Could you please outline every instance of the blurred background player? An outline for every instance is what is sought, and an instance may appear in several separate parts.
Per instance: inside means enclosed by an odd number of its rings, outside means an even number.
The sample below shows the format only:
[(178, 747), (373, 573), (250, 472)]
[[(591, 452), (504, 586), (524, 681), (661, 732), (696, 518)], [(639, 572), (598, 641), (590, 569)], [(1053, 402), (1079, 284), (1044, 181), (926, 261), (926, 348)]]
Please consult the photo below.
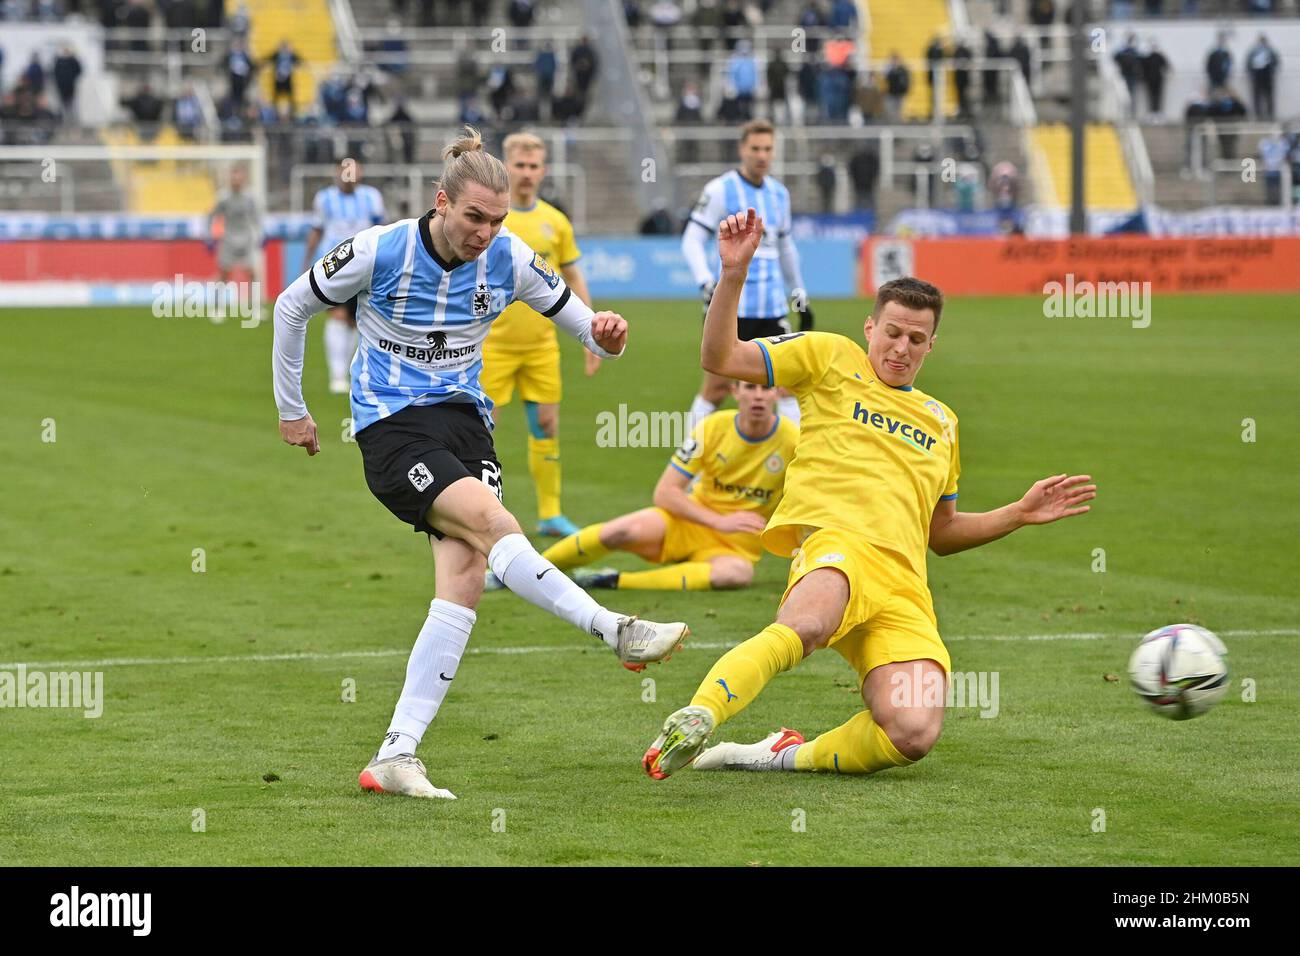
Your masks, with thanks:
[(744, 588), (752, 583), (755, 565), (763, 554), (759, 534), (782, 497), (786, 467), (793, 455), (799, 428), (776, 413), (776, 389), (751, 382), (732, 382), (738, 409), (718, 411), (698, 423), (687, 441), (673, 454), (654, 491), (654, 506), (587, 527), (546, 550), (542, 555), (563, 570), (588, 564), (615, 550), (631, 552), (664, 567), (630, 573), (607, 569), (574, 573), (574, 581), (588, 588), (695, 590)]
[[(343, 241), (372, 226), (383, 224), (386, 218), (382, 194), (375, 187), (362, 184), (362, 171), (359, 161), (346, 157), (340, 162), (335, 184), (320, 190), (313, 199), (313, 216), (307, 242), (303, 273), (307, 272), (313, 263)], [(324, 338), (329, 376), (329, 390), (337, 395), (347, 393), (350, 387), (348, 366), (357, 346), (356, 317), (356, 301), (350, 301), (330, 309), (324, 328)]]
[(224, 284), (237, 274), (245, 282), (257, 274), (255, 258), (263, 240), (262, 211), (254, 197), (247, 189), (247, 169), (242, 166), (234, 166), (230, 173), (228, 189), (220, 194), (208, 218), (209, 245), (216, 247), (220, 279)]
[[(739, 144), (739, 166), (708, 182), (691, 212), (682, 236), (682, 251), (700, 289), (706, 311), (718, 278), (716, 255), (710, 258), (707, 247), (722, 219), (754, 207), (767, 225), (762, 243), (754, 257), (741, 294), (738, 329), (741, 341), (791, 332), (787, 317), (792, 308), (799, 313), (801, 331), (812, 327), (813, 319), (800, 269), (799, 256), (791, 235), (791, 207), (788, 188), (768, 174), (774, 157), (775, 129), (771, 121), (756, 119), (742, 126)], [(701, 389), (691, 405), (691, 426), (717, 409), (729, 390), (728, 378), (705, 371)], [(798, 400), (781, 389), (778, 405), (782, 416), (799, 425)]]
[[(561, 399), (561, 356), (554, 325), (523, 302), (513, 302), (490, 329), (484, 348), (483, 389), (498, 407), (509, 404), (517, 385), (524, 408), (528, 431), (528, 465), (536, 490), (540, 534), (559, 538), (577, 532), (578, 527), (561, 512), (561, 468), (558, 436), (558, 406)], [(510, 207), (505, 226), (542, 256), (551, 268), (559, 271), (568, 287), (583, 303), (591, 304), (584, 276), (577, 264), (580, 254), (570, 221), (562, 212), (539, 198), (538, 189), (547, 172), (545, 143), (533, 133), (521, 132), (508, 135), (503, 143), (504, 159), (510, 182)], [(600, 357), (585, 351), (585, 372), (591, 376), (600, 365)]]

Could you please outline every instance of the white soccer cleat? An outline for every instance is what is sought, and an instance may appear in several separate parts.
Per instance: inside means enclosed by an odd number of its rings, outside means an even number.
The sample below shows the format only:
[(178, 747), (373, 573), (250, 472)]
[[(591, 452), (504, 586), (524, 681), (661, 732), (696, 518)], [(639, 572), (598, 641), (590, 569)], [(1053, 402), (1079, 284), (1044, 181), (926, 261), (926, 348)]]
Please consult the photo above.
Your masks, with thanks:
[(779, 770), (781, 753), (790, 747), (805, 743), (805, 739), (798, 731), (784, 728), (751, 745), (729, 742), (722, 742), (700, 754), (691, 765), (695, 770), (748, 770), (752, 771)]
[(329, 390), (331, 394), (345, 394), (349, 392), (350, 388), (350, 381), (346, 378), (331, 378), (329, 384)]
[(684, 640), (689, 634), (689, 628), (685, 623), (679, 622), (664, 624), (640, 620), (634, 615), (619, 619), (617, 635), (617, 655), (627, 669), (635, 671), (642, 671), (647, 663), (668, 660), (674, 650), (680, 649)]
[(363, 789), (377, 793), (387, 793), (424, 798), (456, 799), (455, 795), (448, 790), (435, 787), (428, 780), (426, 768), (420, 760), (410, 754), (402, 754), (383, 760), (375, 759), (360, 773), (359, 782)]

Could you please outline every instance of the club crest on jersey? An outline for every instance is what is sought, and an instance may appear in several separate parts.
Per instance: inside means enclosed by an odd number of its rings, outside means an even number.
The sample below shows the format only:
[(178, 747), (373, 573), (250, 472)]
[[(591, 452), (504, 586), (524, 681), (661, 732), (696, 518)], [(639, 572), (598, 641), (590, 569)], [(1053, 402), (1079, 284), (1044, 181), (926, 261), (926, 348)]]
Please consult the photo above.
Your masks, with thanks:
[(330, 278), (355, 257), (355, 252), (352, 237), (341, 242), (322, 258), (322, 267), (326, 278)]
[(534, 257), (530, 264), (532, 269), (545, 281), (550, 289), (555, 289), (559, 282), (559, 277), (540, 253), (535, 253)]
[(777, 474), (784, 468), (785, 464), (783, 457), (779, 454), (774, 453), (766, 460), (765, 465), (766, 469), (773, 474)]
[(484, 318), (490, 314), (493, 296), (491, 291), (486, 283), (479, 283), (472, 297), (472, 314), (477, 318)]

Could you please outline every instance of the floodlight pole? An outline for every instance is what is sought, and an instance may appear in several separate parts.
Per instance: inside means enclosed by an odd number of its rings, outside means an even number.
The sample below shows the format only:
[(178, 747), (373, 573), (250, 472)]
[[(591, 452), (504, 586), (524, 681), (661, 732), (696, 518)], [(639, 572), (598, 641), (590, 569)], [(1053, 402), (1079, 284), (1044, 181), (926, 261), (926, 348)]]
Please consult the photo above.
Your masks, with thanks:
[(1075, 236), (1087, 233), (1084, 186), (1085, 127), (1086, 115), (1085, 33), (1084, 0), (1073, 0), (1070, 6), (1071, 20), (1069, 29), (1070, 63), (1071, 186), (1070, 232)]

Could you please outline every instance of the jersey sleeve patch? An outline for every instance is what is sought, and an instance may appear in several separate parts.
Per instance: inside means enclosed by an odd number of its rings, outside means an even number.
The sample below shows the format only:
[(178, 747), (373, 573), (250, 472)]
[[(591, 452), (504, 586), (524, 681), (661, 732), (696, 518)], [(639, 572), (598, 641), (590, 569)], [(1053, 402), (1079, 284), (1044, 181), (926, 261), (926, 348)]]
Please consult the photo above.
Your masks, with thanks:
[(559, 282), (559, 277), (540, 253), (535, 252), (531, 261), (530, 266), (541, 278), (552, 291), (556, 288)]
[(326, 278), (331, 278), (342, 268), (355, 257), (354, 237), (341, 242), (322, 258), (322, 268)]

